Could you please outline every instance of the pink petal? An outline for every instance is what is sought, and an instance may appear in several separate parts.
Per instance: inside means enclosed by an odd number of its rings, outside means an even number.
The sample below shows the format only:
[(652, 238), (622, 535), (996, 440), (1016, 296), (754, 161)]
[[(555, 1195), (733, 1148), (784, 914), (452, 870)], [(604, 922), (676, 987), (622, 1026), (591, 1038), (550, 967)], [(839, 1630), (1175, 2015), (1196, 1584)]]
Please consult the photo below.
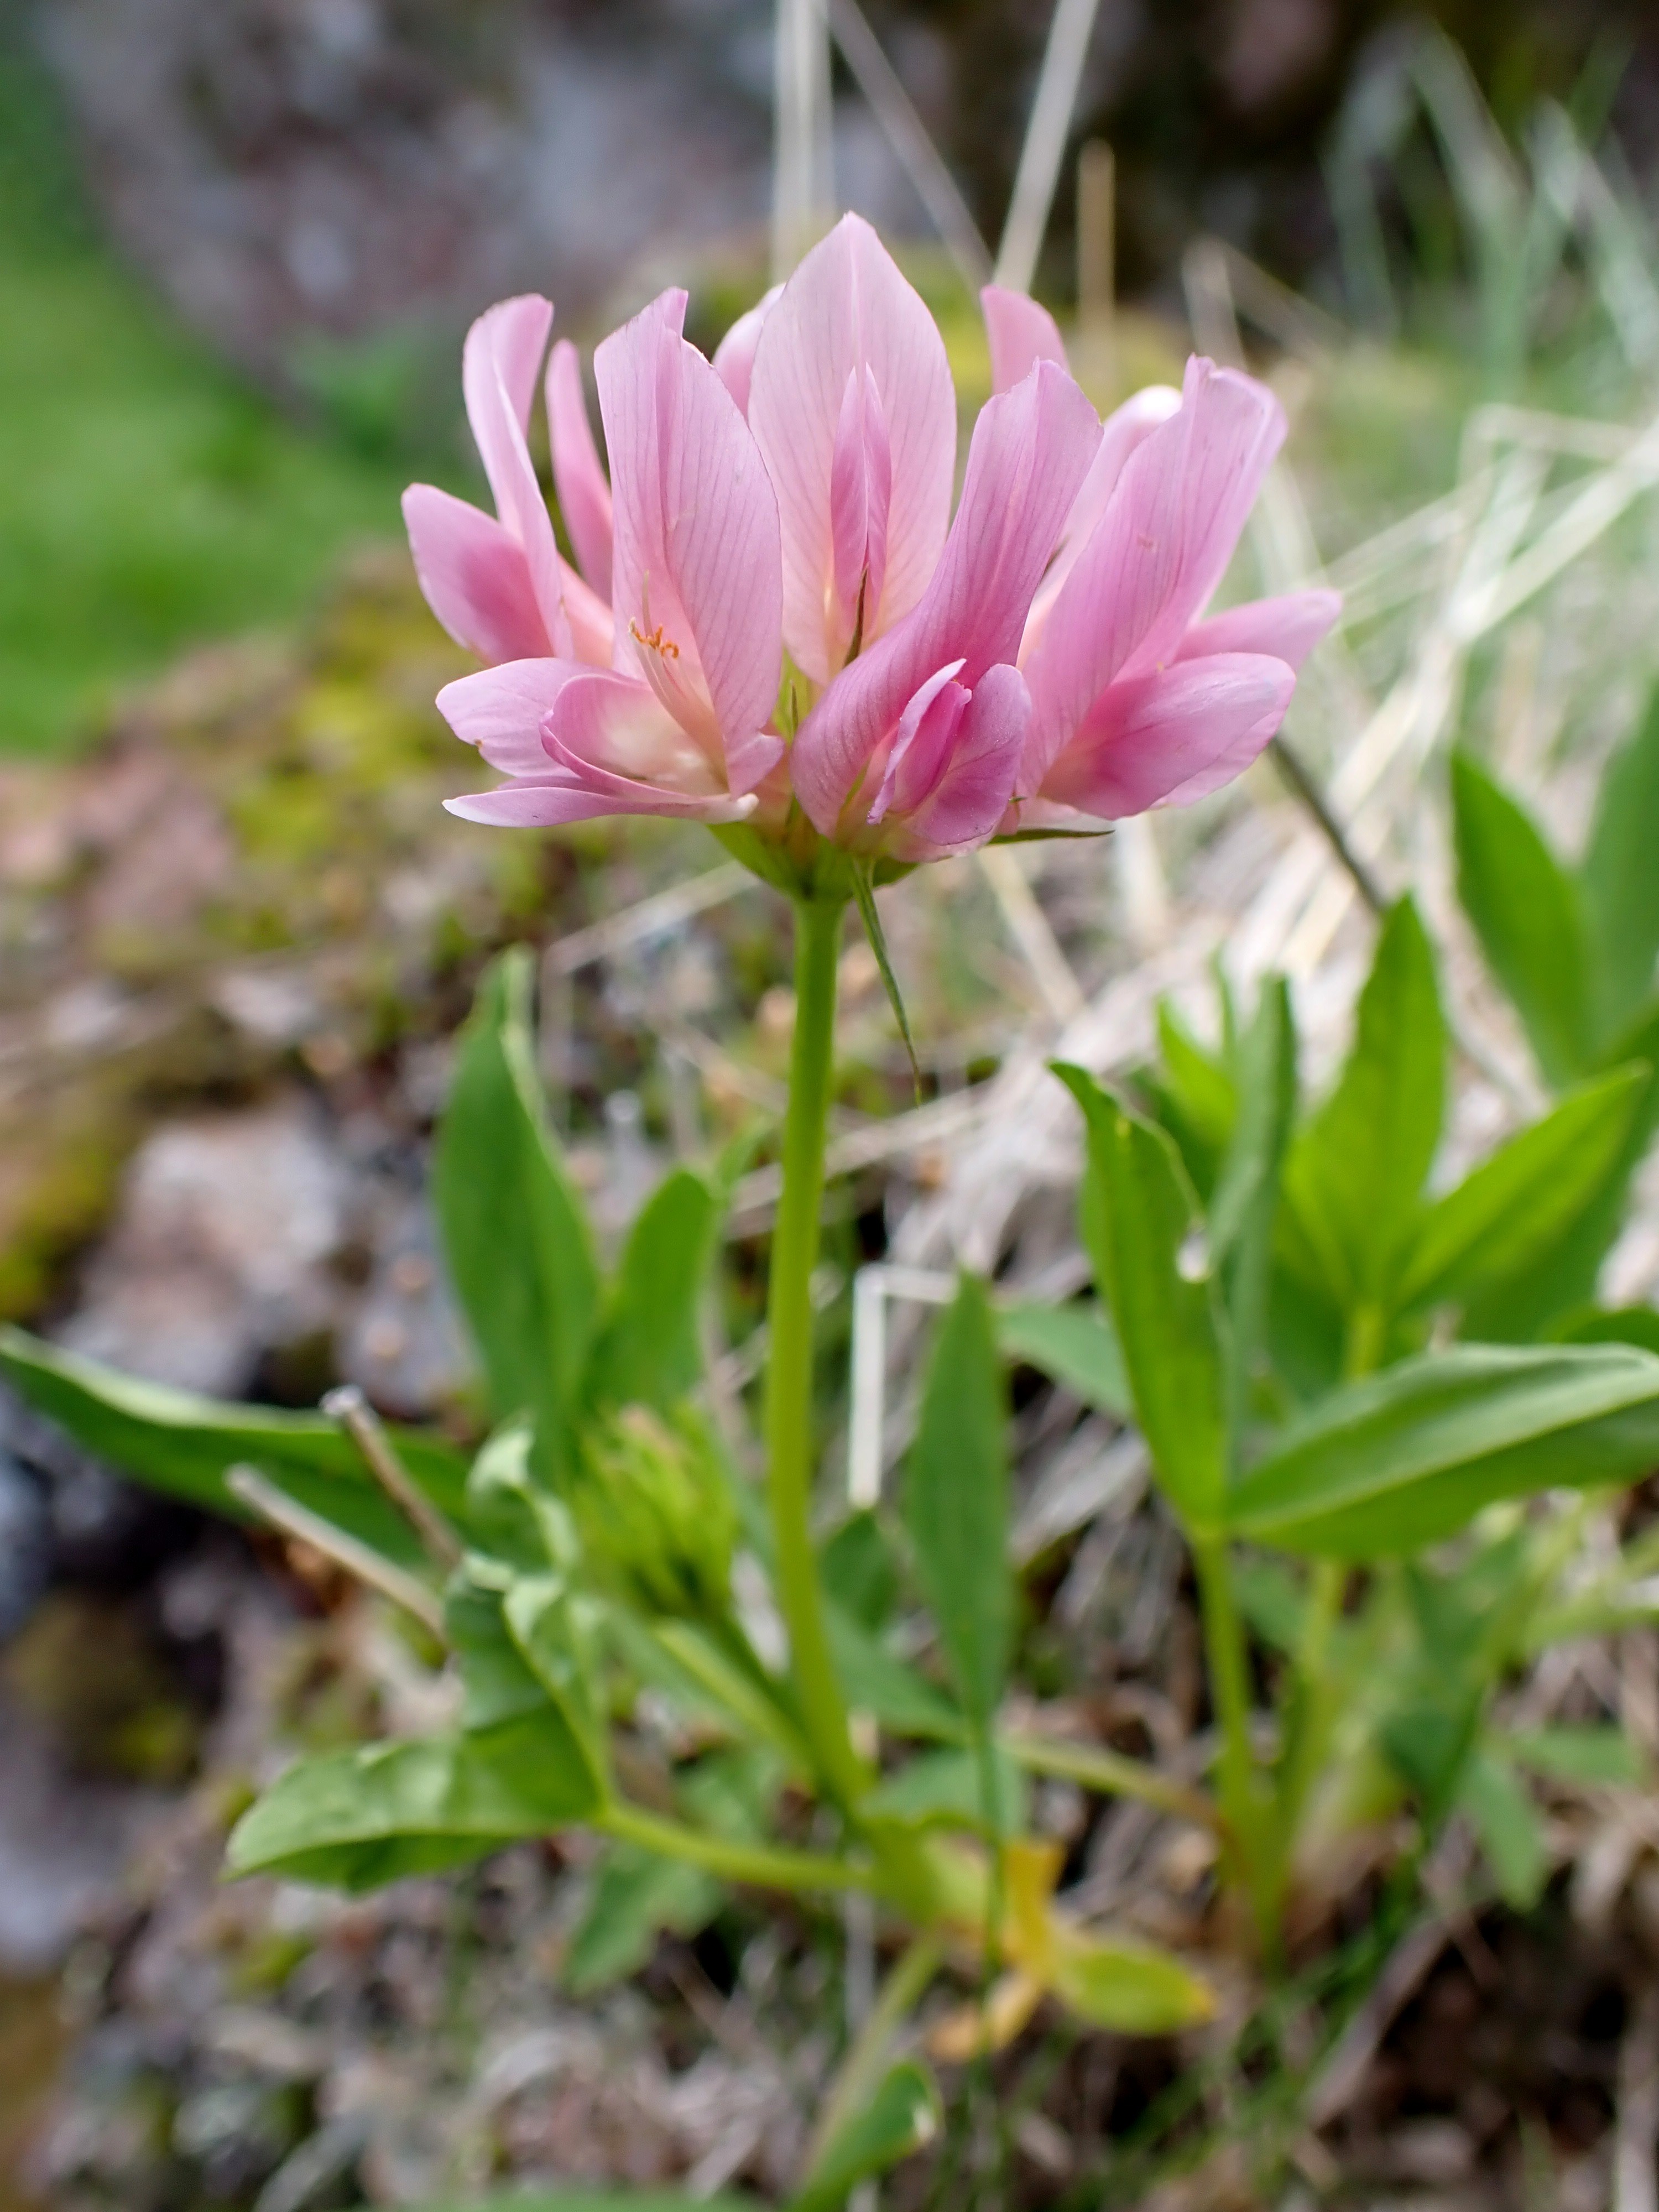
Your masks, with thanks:
[(803, 259), (765, 320), (754, 358), (748, 415), (777, 495), (782, 528), (785, 640), (798, 665), (814, 683), (824, 683), (841, 664), (853, 633), (855, 612), (837, 585), (832, 500), (836, 436), (851, 375), (868, 369), (878, 398), (891, 459), (884, 573), (879, 593), (866, 598), (862, 639), (866, 648), (917, 604), (933, 573), (947, 532), (956, 453), (956, 398), (944, 343), (927, 309), (861, 218), (848, 215)]
[(872, 370), (849, 372), (832, 452), (831, 492), (832, 571), (836, 592), (851, 640), (871, 608), (879, 608), (885, 571), (892, 489), (891, 450), (880, 394)]
[(894, 732), (908, 702), (935, 671), (960, 658), (963, 686), (974, 690), (987, 668), (1014, 660), (1033, 593), (1093, 455), (1101, 431), (1092, 407), (1065, 372), (1044, 362), (1014, 390), (988, 401), (975, 426), (961, 504), (933, 582), (912, 615), (841, 672), (809, 714), (791, 750), (792, 775), (803, 806), (819, 830), (830, 836), (876, 753)]
[(463, 351), (463, 386), (468, 417), (494, 495), (499, 520), (525, 550), (532, 585), (548, 635), (557, 642), (562, 620), (554, 532), (526, 442), (526, 429), (553, 312), (550, 302), (533, 294), (507, 300), (489, 310), (471, 326)]
[(951, 745), (935, 788), (917, 805), (893, 842), (894, 856), (902, 860), (934, 859), (981, 845), (995, 832), (1011, 801), (1030, 714), (1030, 695), (1018, 669), (1000, 663), (984, 672), (954, 731)]
[(649, 806), (623, 806), (609, 797), (586, 789), (574, 780), (524, 780), (512, 781), (490, 791), (445, 799), (446, 810), (461, 818), (492, 826), (515, 827), (560, 826), (617, 813), (656, 811)]
[(1181, 393), (1169, 386), (1146, 386), (1118, 407), (1104, 422), (1100, 446), (1063, 528), (1060, 542), (1032, 606), (1022, 646), (1022, 661), (1030, 655), (1061, 587), (1106, 510), (1129, 455), (1156, 428), (1178, 410), (1182, 403)]
[(1035, 707), (1020, 787), (1029, 795), (1043, 784), (1045, 771), (1106, 686), (1121, 675), (1146, 672), (1173, 659), (1186, 629), (1218, 582), (1285, 430), (1284, 414), (1273, 393), (1253, 379), (1195, 357), (1188, 362), (1181, 410), (1143, 438), (1127, 457), (1105, 513), (1060, 590), (1025, 666)]
[(615, 626), (609, 599), (601, 599), (562, 557), (559, 563), (561, 589), (570, 634), (569, 647), (576, 659), (595, 667), (609, 667), (613, 663)]
[(1037, 361), (1047, 360), (1067, 368), (1067, 357), (1058, 327), (1050, 313), (1026, 294), (993, 283), (981, 288), (980, 296), (990, 350), (994, 392), (1001, 393), (1020, 383)]
[(866, 819), (877, 825), (895, 808), (907, 815), (934, 790), (972, 694), (954, 680), (963, 665), (960, 658), (936, 672), (919, 689), (903, 709), (875, 799)]
[(1218, 653), (1120, 681), (1108, 688), (1046, 778), (1040, 796), (1102, 821), (1121, 818), (1158, 805), (1187, 804), (1224, 785), (1250, 764), (1279, 726), (1294, 689), (1294, 672), (1284, 662), (1261, 654)]
[(561, 339), (552, 348), (546, 374), (546, 398), (553, 475), (561, 511), (584, 579), (601, 599), (609, 602), (611, 588), (612, 499), (588, 419), (578, 353), (571, 341)]
[(611, 672), (588, 671), (562, 689), (542, 729), (552, 759), (593, 788), (608, 789), (613, 785), (648, 786), (678, 798), (723, 800), (728, 796), (708, 757), (664, 707), (651, 687), (638, 678)]
[(1179, 662), (1218, 653), (1267, 654), (1298, 670), (1308, 654), (1332, 629), (1341, 611), (1341, 594), (1333, 589), (1312, 589), (1240, 605), (1191, 628), (1175, 656)]
[(418, 580), (433, 612), (454, 640), (487, 661), (495, 662), (548, 653), (550, 642), (536, 599), (523, 548), (502, 525), (471, 506), (433, 486), (416, 483), (404, 492), (403, 510)]
[(781, 582), (777, 505), (759, 451), (728, 392), (708, 361), (680, 336), (686, 295), (669, 291), (598, 348), (595, 367), (612, 471), (614, 516), (613, 601), (619, 653), (630, 635), (639, 667), (669, 710), (714, 763), (764, 729), (775, 708), (781, 673)]
[(572, 661), (540, 657), (517, 659), (464, 677), (446, 685), (437, 696), (436, 706), (458, 737), (477, 747), (489, 765), (514, 776), (548, 777), (553, 763), (542, 739), (542, 725), (567, 684), (587, 672)]
[(712, 362), (741, 412), (747, 416), (755, 355), (762, 329), (773, 306), (781, 295), (782, 285), (773, 285), (757, 305), (736, 319), (715, 350)]

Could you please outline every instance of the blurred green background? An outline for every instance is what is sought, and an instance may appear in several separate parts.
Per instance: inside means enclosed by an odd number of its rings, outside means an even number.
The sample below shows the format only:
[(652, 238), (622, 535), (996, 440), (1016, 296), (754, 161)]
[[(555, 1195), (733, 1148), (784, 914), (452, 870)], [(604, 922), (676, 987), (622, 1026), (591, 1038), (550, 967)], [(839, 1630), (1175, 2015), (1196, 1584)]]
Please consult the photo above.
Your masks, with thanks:
[(228, 367), (174, 318), (104, 244), (76, 173), (64, 116), (49, 76), (16, 36), (0, 40), (0, 750), (36, 752), (71, 744), (125, 684), (155, 672), (186, 645), (291, 620), (352, 540), (398, 529), (397, 496), (410, 471), (402, 458), (368, 450), (336, 423), (306, 423)]

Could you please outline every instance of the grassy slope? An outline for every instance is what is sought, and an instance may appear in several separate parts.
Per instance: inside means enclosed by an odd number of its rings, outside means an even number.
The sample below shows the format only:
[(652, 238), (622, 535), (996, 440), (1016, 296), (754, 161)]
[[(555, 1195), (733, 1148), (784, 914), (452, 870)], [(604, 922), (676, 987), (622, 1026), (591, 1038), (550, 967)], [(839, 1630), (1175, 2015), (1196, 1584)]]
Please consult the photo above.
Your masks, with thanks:
[(295, 427), (219, 366), (101, 248), (81, 211), (51, 102), (37, 72), (0, 40), (0, 753), (58, 748), (70, 743), (119, 686), (156, 668), (183, 645), (291, 617), (350, 540), (398, 531), (397, 494), (408, 470)]

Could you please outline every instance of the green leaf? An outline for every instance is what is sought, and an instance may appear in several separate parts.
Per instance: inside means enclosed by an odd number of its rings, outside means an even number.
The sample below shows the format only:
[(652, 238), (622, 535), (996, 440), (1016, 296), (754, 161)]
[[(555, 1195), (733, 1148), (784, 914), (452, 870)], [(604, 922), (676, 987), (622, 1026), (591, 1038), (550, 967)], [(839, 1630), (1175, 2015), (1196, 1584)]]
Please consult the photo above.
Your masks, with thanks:
[(789, 2212), (835, 2212), (858, 2183), (885, 2171), (927, 2145), (937, 2135), (943, 2118), (939, 2096), (931, 2074), (917, 2061), (906, 2059), (890, 2069), (869, 2103), (830, 2140), (801, 2192), (792, 2201)]
[(501, 1608), (501, 1626), (517, 1656), (586, 1766), (596, 1796), (606, 1794), (610, 1765), (609, 1732), (599, 1683), (598, 1650), (603, 1607), (561, 1574), (516, 1578), (505, 1594)]
[(949, 1749), (920, 1754), (882, 1780), (860, 1802), (861, 1814), (904, 1826), (985, 1828), (995, 1834), (1009, 1834), (1024, 1828), (1028, 1814), (1029, 1791), (1024, 1770), (1002, 1750), (995, 1753), (992, 1771), (998, 1800), (994, 1819), (987, 1821), (984, 1806), (985, 1769), (981, 1755), (968, 1750)]
[(1238, 1109), (1237, 1087), (1229, 1067), (1195, 1040), (1167, 1000), (1158, 1005), (1159, 1069), (1148, 1085), (1156, 1097), (1157, 1118), (1174, 1139), (1195, 1188), (1207, 1201), (1231, 1141)]
[(1577, 885), (1560, 866), (1526, 812), (1468, 755), (1454, 754), (1450, 771), (1459, 898), (1479, 937), (1492, 970), (1522, 1018), (1540, 1069), (1551, 1084), (1560, 1086), (1589, 1071), (1589, 975), (1584, 921)]
[(1420, 1196), (1438, 1145), (1444, 1107), (1446, 1045), (1433, 953), (1414, 906), (1407, 898), (1390, 910), (1379, 936), (1370, 974), (1359, 1000), (1355, 1042), (1334, 1092), (1303, 1127), (1286, 1161), (1284, 1189), (1297, 1224), (1318, 1261), (1326, 1287), (1351, 1317), (1361, 1308), (1388, 1309), (1400, 1257), (1413, 1231)]
[(799, 1776), (811, 1773), (811, 1762), (796, 1715), (788, 1702), (788, 1687), (767, 1676), (733, 1628), (717, 1629), (687, 1620), (659, 1620), (646, 1631), (660, 1653), (665, 1654), (696, 1703), (717, 1715), (726, 1725), (754, 1743), (770, 1745)]
[(1298, 1651), (1305, 1629), (1308, 1601), (1303, 1583), (1285, 1562), (1265, 1556), (1243, 1554), (1232, 1562), (1231, 1572), (1237, 1607), (1254, 1634), (1272, 1650), (1289, 1656)]
[(964, 1712), (978, 1736), (986, 1735), (1001, 1697), (1012, 1634), (1013, 1593), (1007, 1553), (1008, 1479), (1005, 1433), (1006, 1410), (990, 1304), (982, 1284), (965, 1273), (939, 1329), (924, 1388), (917, 1431), (906, 1463), (902, 1502), (921, 1579)]
[(1615, 1346), (1528, 1348), (1462, 1346), (1416, 1358), (1334, 1395), (1283, 1434), (1272, 1450), (1242, 1477), (1228, 1503), (1231, 1533), (1299, 1553), (1362, 1561), (1410, 1552), (1456, 1532), (1488, 1503), (1555, 1487), (1626, 1483), (1659, 1462), (1659, 1359), (1641, 1351)]
[(529, 1420), (520, 1415), (495, 1431), (481, 1449), (468, 1475), (466, 1493), (470, 1534), (483, 1553), (520, 1571), (536, 1575), (552, 1566), (568, 1571), (579, 1555), (574, 1522), (566, 1504), (535, 1478), (532, 1466), (535, 1432)]
[[(412, 1529), (373, 1481), (351, 1440), (324, 1416), (226, 1403), (120, 1373), (9, 1328), (0, 1328), (0, 1371), (30, 1404), (56, 1421), (86, 1449), (150, 1487), (240, 1520), (244, 1513), (224, 1489), (224, 1470), (235, 1462), (252, 1462), (303, 1506), (400, 1564), (419, 1564), (423, 1557)], [(392, 1439), (412, 1477), (446, 1514), (465, 1525), (466, 1462), (437, 1436), (394, 1428)]]
[(885, 1729), (898, 1735), (959, 1743), (966, 1741), (969, 1731), (963, 1715), (933, 1683), (894, 1656), (848, 1611), (832, 1601), (825, 1607), (826, 1626), (837, 1674), (851, 1709), (870, 1714)]
[(1133, 1400), (1118, 1340), (1103, 1308), (1092, 1302), (1055, 1305), (1018, 1303), (996, 1310), (997, 1337), (1005, 1359), (1036, 1369), (1090, 1406), (1124, 1421), (1133, 1418)]
[[(1628, 1208), (1631, 1178), (1650, 1149), (1659, 1119), (1659, 1075), (1651, 1074), (1638, 1095), (1624, 1142), (1600, 1187), (1555, 1245), (1525, 1270), (1471, 1300), (1464, 1322), (1465, 1334), (1491, 1340), (1518, 1340), (1550, 1334), (1558, 1317), (1593, 1297), (1601, 1262), (1621, 1231)], [(1659, 1070), (1659, 1008), (1654, 1008), (1623, 1035), (1607, 1058), (1609, 1066), (1641, 1061), (1650, 1070)]]
[(590, 1888), (586, 1905), (562, 1962), (562, 1980), (573, 1995), (583, 1997), (636, 1972), (649, 1962), (662, 1932), (690, 1938), (700, 1933), (717, 1914), (726, 1894), (721, 1883), (702, 1869), (626, 1844), (617, 1844), (607, 1850)]
[(592, 1354), (587, 1389), (591, 1401), (603, 1406), (641, 1403), (665, 1411), (695, 1388), (702, 1369), (697, 1318), (718, 1239), (720, 1211), (714, 1193), (701, 1176), (682, 1168), (668, 1175), (638, 1214), (624, 1249), (603, 1325)]
[(536, 1418), (538, 1449), (556, 1468), (568, 1457), (568, 1414), (586, 1365), (599, 1286), (586, 1217), (557, 1154), (536, 1070), (529, 1013), (532, 968), (528, 951), (514, 947), (486, 971), (462, 1040), (452, 1090), (440, 1129), (433, 1164), (434, 1193), (450, 1273), (481, 1354), (494, 1410), (501, 1419), (527, 1411)]
[(1414, 1693), (1401, 1698), (1384, 1716), (1378, 1730), (1382, 1750), (1389, 1765), (1420, 1802), (1424, 1826), (1431, 1834), (1439, 1828), (1465, 1771), (1479, 1719), (1479, 1695), (1462, 1679), (1418, 1686)]
[(599, 1805), (587, 1765), (572, 1740), (547, 1725), (544, 1713), (456, 1736), (374, 1744), (303, 1761), (289, 1769), (239, 1821), (229, 1839), (227, 1859), (233, 1874), (278, 1873), (292, 1878), (360, 1892), (415, 1873), (428, 1873), (482, 1856), (515, 1838), (542, 1835), (590, 1816)]
[(1227, 1478), (1228, 1443), (1221, 1341), (1212, 1281), (1207, 1271), (1194, 1279), (1183, 1273), (1182, 1255), (1194, 1224), (1194, 1201), (1172, 1141), (1079, 1069), (1058, 1065), (1054, 1071), (1072, 1091), (1085, 1116), (1088, 1146), (1085, 1225), (1102, 1293), (1110, 1311), (1129, 1377), (1138, 1420), (1164, 1488), (1190, 1530), (1212, 1528), (1219, 1520)]
[(1076, 2015), (1091, 2025), (1123, 2034), (1153, 2035), (1170, 2033), (1212, 2016), (1215, 2001), (1209, 1988), (1172, 1956), (1152, 1947), (1067, 1929), (1058, 1943), (1050, 1970), (1050, 1987)]
[(1625, 1343), (1659, 1354), (1659, 1311), (1650, 1306), (1605, 1310), (1589, 1307), (1569, 1316), (1551, 1332), (1555, 1340), (1569, 1343)]
[(499, 1723), (539, 1713), (549, 1699), (515, 1644), (503, 1616), (503, 1592), (475, 1580), (465, 1566), (451, 1578), (445, 1597), (445, 1626), (459, 1664), (463, 1692), (463, 1727), (470, 1732), (485, 1731)]
[(1655, 687), (1636, 733), (1611, 759), (1602, 776), (1594, 825), (1577, 879), (1591, 947), (1595, 1035), (1611, 1037), (1636, 1015), (1651, 994), (1659, 946), (1659, 869), (1653, 865), (1659, 848), (1659, 687)]
[(1514, 1910), (1525, 1912), (1537, 1905), (1547, 1879), (1549, 1863), (1538, 1808), (1507, 1761), (1488, 1750), (1476, 1750), (1465, 1764), (1457, 1788), (1456, 1802), (1469, 1818), (1504, 1900)]
[(1644, 1764), (1635, 1745), (1615, 1726), (1558, 1725), (1534, 1729), (1505, 1731), (1501, 1739), (1503, 1752), (1516, 1764), (1544, 1778), (1581, 1786), (1638, 1786), (1645, 1778)]
[(1239, 1112), (1209, 1210), (1211, 1262), (1221, 1279), (1230, 1324), (1228, 1341), (1235, 1431), (1242, 1424), (1250, 1380), (1267, 1334), (1269, 1279), (1282, 1165), (1296, 1108), (1297, 1042), (1288, 991), (1281, 976), (1263, 981), (1254, 1020), (1239, 1049)]
[(1457, 1186), (1429, 1207), (1405, 1262), (1399, 1295), (1402, 1306), (1467, 1298), (1474, 1292), (1523, 1274), (1540, 1262), (1563, 1237), (1599, 1190), (1621, 1153), (1639, 1096), (1650, 1079), (1646, 1066), (1623, 1068), (1570, 1093), (1542, 1119), (1502, 1146)]
[(899, 1597), (901, 1580), (899, 1566), (881, 1522), (874, 1511), (866, 1509), (853, 1511), (818, 1547), (818, 1568), (825, 1595), (842, 1607), (871, 1634), (878, 1634), (891, 1616)]

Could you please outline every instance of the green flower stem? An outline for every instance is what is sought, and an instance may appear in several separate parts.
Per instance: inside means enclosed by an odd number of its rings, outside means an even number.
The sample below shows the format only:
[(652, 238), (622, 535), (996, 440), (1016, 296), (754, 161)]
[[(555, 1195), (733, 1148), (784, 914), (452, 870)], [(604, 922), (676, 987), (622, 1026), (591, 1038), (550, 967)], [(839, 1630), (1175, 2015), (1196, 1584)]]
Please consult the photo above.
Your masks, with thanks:
[(796, 902), (796, 1007), (782, 1164), (782, 1190), (771, 1249), (768, 1318), (769, 1348), (765, 1388), (764, 1423), (778, 1600), (789, 1637), (793, 1674), (806, 1735), (824, 1787), (846, 1811), (853, 1808), (869, 1783), (854, 1748), (827, 1636), (811, 1540), (813, 1324), (810, 1284), (818, 1253), (826, 1125), (831, 1090), (837, 961), (844, 902), (800, 897)]
[(750, 1887), (794, 1893), (878, 1889), (879, 1881), (873, 1869), (847, 1861), (768, 1845), (749, 1845), (661, 1817), (622, 1800), (612, 1800), (591, 1824), (617, 1838), (699, 1868), (730, 1881)]
[(1068, 1780), (1097, 1794), (1136, 1798), (1175, 1816), (1214, 1831), (1221, 1823), (1220, 1809), (1206, 1794), (1143, 1762), (1097, 1746), (1024, 1733), (999, 1735), (997, 1747), (1026, 1770)]

